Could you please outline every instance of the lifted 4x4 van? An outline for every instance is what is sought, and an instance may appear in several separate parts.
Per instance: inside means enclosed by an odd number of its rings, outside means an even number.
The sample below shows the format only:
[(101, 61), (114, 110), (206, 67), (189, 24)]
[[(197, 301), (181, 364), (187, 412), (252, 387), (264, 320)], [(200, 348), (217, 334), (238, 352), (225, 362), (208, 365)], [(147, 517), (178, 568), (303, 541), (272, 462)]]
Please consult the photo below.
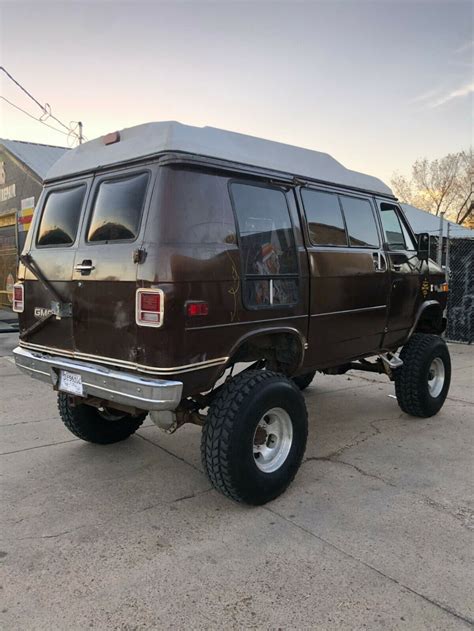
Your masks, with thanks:
[[(202, 425), (202, 460), (213, 486), (235, 500), (261, 505), (282, 493), (295, 476), (303, 457), (307, 436), (307, 412), (301, 390), (311, 383), (316, 371), (338, 374), (354, 369), (384, 373), (394, 381), (399, 406), (408, 414), (424, 417), (436, 414), (445, 402), (450, 382), (450, 357), (442, 334), (447, 292), (443, 271), (428, 259), (426, 234), (417, 241), (392, 191), (378, 179), (346, 169), (329, 155), (207, 127), (197, 128), (166, 122), (146, 124), (110, 134), (69, 151), (50, 169), (19, 266), (18, 283), (14, 288), (14, 310), (20, 314), (20, 343), (14, 352), (17, 366), (31, 376), (51, 384), (58, 391), (59, 413), (68, 430), (84, 440), (104, 444), (125, 439), (138, 429), (147, 414), (161, 428), (169, 432), (188, 422)], [(235, 364), (248, 366), (233, 377)]]

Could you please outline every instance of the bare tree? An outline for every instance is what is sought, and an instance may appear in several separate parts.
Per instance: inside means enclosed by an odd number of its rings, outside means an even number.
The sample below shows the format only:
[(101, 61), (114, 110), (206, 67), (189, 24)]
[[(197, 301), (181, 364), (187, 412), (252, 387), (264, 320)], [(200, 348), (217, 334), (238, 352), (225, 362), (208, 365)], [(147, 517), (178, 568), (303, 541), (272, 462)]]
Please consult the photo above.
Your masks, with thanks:
[(442, 158), (430, 161), (426, 158), (417, 160), (412, 166), (411, 179), (396, 172), (392, 177), (391, 184), (396, 194), (401, 201), (428, 211), (436, 215), (443, 211), (447, 217), (459, 224), (467, 222), (473, 218), (473, 187), (474, 165), (472, 148), (458, 153), (449, 154)]

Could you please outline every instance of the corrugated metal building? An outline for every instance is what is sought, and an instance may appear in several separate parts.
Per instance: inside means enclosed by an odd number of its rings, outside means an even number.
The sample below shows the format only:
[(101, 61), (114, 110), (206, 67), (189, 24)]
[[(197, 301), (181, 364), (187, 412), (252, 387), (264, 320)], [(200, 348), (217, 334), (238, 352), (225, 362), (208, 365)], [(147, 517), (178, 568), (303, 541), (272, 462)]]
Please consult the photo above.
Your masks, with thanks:
[(15, 279), (18, 252), (23, 246), (26, 235), (29, 228), (35, 205), (41, 192), (43, 179), (50, 168), (68, 148), (26, 142), (0, 139), (0, 308), (10, 306), (12, 286)]
[[(440, 217), (418, 208), (407, 204), (401, 204), (402, 207), (414, 232), (418, 234), (424, 232), (428, 232), (431, 236), (438, 237), (440, 229)], [(443, 236), (446, 237), (448, 233), (448, 225), (449, 227), (449, 233), (452, 238), (474, 238), (474, 231), (468, 227), (457, 224), (444, 218), (442, 219), (443, 227)]]

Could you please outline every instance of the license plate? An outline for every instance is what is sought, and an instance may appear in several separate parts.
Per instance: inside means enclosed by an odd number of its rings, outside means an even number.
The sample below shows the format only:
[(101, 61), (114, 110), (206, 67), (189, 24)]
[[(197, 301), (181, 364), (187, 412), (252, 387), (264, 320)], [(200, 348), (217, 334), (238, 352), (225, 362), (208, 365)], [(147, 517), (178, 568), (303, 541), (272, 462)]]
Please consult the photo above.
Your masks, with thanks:
[(83, 396), (83, 388), (81, 375), (62, 370), (60, 376), (59, 389), (74, 395)]

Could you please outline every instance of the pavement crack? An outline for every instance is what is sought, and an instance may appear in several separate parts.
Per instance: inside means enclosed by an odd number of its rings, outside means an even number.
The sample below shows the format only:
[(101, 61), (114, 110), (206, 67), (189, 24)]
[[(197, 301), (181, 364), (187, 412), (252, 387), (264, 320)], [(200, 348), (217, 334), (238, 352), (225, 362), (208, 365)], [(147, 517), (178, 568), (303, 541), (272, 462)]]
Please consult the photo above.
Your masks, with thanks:
[(30, 424), (43, 422), (50, 421), (58, 421), (57, 417), (51, 417), (47, 418), (39, 419), (28, 421), (22, 421), (11, 423), (1, 424), (0, 429), (1, 429), (5, 427), (9, 427), (26, 424)]
[[(426, 495), (403, 489), (406, 494), (422, 500), (427, 505), (431, 508), (449, 515), (461, 523), (462, 526), (468, 530), (473, 530), (474, 526), (470, 524), (474, 517), (474, 512), (466, 507), (459, 507), (454, 510), (433, 499)], [(362, 476), (377, 480), (390, 487), (395, 488), (399, 488), (397, 484), (381, 476), (374, 474), (368, 472), (356, 465), (347, 461), (341, 460), (330, 455), (325, 457), (311, 457), (305, 460), (303, 464), (312, 461), (316, 461), (329, 462), (349, 467), (355, 470)]]
[(83, 526), (77, 526), (79, 527), (75, 528), (65, 531), (53, 534), (47, 535), (28, 536), (17, 539), (17, 541), (32, 540), (51, 539), (59, 537), (74, 532), (79, 529), (85, 527)]
[(465, 404), (470, 405), (474, 405), (473, 401), (469, 401), (462, 399), (448, 396), (447, 399), (448, 400)]
[(370, 433), (362, 432), (357, 435), (355, 439), (332, 452), (323, 458), (311, 457), (307, 458), (304, 462), (307, 462), (313, 460), (322, 459), (331, 460), (336, 458), (346, 451), (363, 443), (375, 436), (382, 433), (382, 430), (375, 425), (379, 423), (398, 420), (404, 414), (402, 413), (396, 418), (391, 417), (387, 418), (377, 419), (369, 423), (373, 431)]
[(193, 464), (187, 461), (183, 458), (177, 455), (169, 450), (147, 438), (141, 434), (137, 432), (136, 435), (137, 436), (146, 442), (147, 442), (160, 449), (169, 455), (173, 457), (191, 467), (198, 472), (203, 473), (201, 469), (197, 467)]
[(44, 444), (26, 448), (2, 453), (0, 455), (3, 456), (20, 453), (27, 451), (39, 449), (54, 446), (61, 445), (80, 440), (79, 438), (71, 439), (48, 444)]
[[(33, 540), (44, 540), (57, 538), (66, 535), (74, 533), (85, 528), (97, 528), (101, 529), (105, 526), (112, 522), (117, 523), (117, 519), (116, 516), (112, 516), (97, 523), (89, 524), (82, 524), (70, 529), (56, 533), (43, 535), (29, 535), (16, 539), (16, 541)], [(132, 516), (151, 510), (160, 506), (169, 506), (187, 499), (192, 499), (213, 491), (213, 487), (208, 487), (208, 488), (178, 497), (178, 498), (167, 501), (162, 501), (132, 511), (126, 514), (124, 518), (128, 519)], [(22, 518), (13, 523), (17, 524), (28, 518)]]
[(327, 539), (315, 533), (301, 525), (279, 513), (267, 505), (262, 508), (288, 523), (303, 532), (327, 545), (347, 557), (363, 565), (367, 568), (375, 572), (387, 580), (395, 584), (443, 611), (461, 621), (471, 628), (474, 624), (474, 619), (465, 614), (459, 612), (450, 606), (437, 600), (431, 598), (406, 585), (401, 581), (383, 571), (361, 558), (354, 555)]
[(354, 469), (360, 474), (366, 477), (378, 480), (387, 485), (392, 487), (397, 488), (396, 484), (393, 483), (377, 475), (369, 473), (356, 465), (336, 458), (332, 454), (328, 456), (318, 457), (311, 457), (306, 459), (303, 464), (306, 464), (307, 462), (316, 461), (328, 462), (336, 464), (340, 464)]
[(173, 504), (184, 500), (191, 499), (195, 498), (204, 494), (208, 493), (213, 490), (213, 487), (210, 487), (204, 490), (200, 491), (199, 491), (186, 495), (184, 495), (173, 500)]
[(359, 473), (365, 477), (369, 477), (370, 478), (375, 479), (393, 488), (397, 488), (397, 485), (394, 483), (389, 481), (381, 476), (375, 475), (377, 474), (372, 474), (366, 471), (360, 467), (349, 462), (338, 459), (332, 459), (332, 461), (354, 469)]

